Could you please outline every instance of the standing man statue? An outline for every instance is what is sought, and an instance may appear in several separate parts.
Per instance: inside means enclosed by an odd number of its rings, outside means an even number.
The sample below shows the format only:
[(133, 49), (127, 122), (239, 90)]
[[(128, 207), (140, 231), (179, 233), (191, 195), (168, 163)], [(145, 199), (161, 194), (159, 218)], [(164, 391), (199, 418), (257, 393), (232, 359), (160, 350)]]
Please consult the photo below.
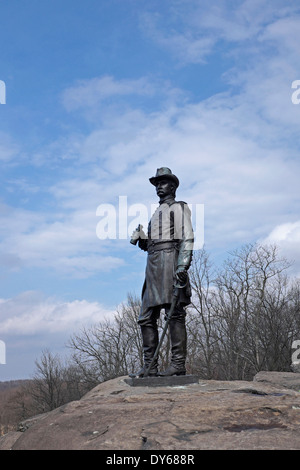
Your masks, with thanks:
[[(145, 279), (142, 291), (142, 302), (140, 314), (138, 320), (141, 330), (143, 343), (144, 365), (142, 369), (136, 373), (129, 375), (133, 377), (143, 377), (146, 371), (151, 376), (162, 376), (185, 375), (185, 370), (187, 339), (185, 319), (186, 314), (185, 308), (191, 301), (191, 290), (188, 276), (188, 272), (192, 259), (194, 237), (191, 220), (191, 213), (186, 203), (175, 201), (176, 191), (179, 185), (179, 180), (168, 167), (158, 168), (155, 176), (149, 179), (156, 188), (156, 192), (159, 198), (159, 206), (149, 222), (147, 236), (140, 227), (133, 233), (131, 242), (138, 245), (141, 249), (148, 252)], [(180, 293), (176, 306), (169, 323), (169, 328), (171, 343), (171, 362), (168, 368), (163, 372), (158, 372), (158, 364), (156, 358), (151, 366), (159, 340), (157, 322), (162, 308), (167, 315), (173, 299), (175, 283), (180, 283), (183, 288), (179, 289)]]

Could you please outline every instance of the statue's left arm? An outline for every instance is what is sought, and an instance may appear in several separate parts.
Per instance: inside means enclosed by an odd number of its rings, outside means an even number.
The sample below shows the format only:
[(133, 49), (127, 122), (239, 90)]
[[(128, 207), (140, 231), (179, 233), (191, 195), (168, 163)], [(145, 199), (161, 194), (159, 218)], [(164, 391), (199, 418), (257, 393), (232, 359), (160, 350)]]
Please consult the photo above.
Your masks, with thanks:
[(183, 202), (180, 202), (180, 210), (177, 209), (175, 219), (175, 231), (174, 235), (178, 240), (178, 246), (179, 250), (177, 263), (176, 276), (180, 281), (184, 282), (187, 277), (187, 273), (192, 261), (194, 240), (194, 234), (192, 226), (191, 216), (191, 212), (187, 204)]

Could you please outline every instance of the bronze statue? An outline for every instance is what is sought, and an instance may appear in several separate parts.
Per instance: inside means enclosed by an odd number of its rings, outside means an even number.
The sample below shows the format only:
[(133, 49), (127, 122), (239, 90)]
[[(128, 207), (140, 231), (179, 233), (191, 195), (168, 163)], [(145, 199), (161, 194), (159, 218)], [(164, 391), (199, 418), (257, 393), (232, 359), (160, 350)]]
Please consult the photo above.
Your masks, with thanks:
[[(133, 377), (186, 375), (185, 367), (187, 339), (185, 319), (186, 315), (185, 307), (191, 302), (191, 290), (188, 276), (188, 272), (192, 259), (194, 237), (191, 220), (191, 213), (186, 203), (181, 201), (175, 201), (176, 191), (179, 185), (179, 180), (168, 167), (158, 168), (155, 176), (149, 179), (156, 188), (156, 192), (159, 198), (159, 206), (149, 222), (147, 236), (140, 227), (133, 233), (131, 243), (136, 244), (143, 250), (148, 252), (145, 279), (142, 291), (142, 302), (140, 314), (138, 320), (141, 330), (143, 343), (144, 365), (142, 369), (136, 373), (129, 375)], [(174, 287), (176, 283), (181, 287), (177, 289), (178, 299), (169, 322), (169, 327), (171, 342), (171, 363), (165, 372), (158, 372), (158, 363), (156, 353), (159, 340), (157, 322), (161, 309), (165, 309), (167, 318), (174, 296)]]

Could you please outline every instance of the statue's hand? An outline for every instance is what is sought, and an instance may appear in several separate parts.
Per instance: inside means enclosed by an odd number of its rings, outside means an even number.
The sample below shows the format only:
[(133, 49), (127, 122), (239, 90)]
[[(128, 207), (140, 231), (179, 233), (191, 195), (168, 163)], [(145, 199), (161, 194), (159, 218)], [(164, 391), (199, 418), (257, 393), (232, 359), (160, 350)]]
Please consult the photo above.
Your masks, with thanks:
[(177, 280), (181, 283), (182, 283), (186, 282), (187, 278), (187, 272), (184, 267), (181, 267), (177, 268), (175, 276)]
[(136, 230), (134, 230), (132, 234), (131, 239), (133, 241), (138, 241), (140, 237), (140, 232)]

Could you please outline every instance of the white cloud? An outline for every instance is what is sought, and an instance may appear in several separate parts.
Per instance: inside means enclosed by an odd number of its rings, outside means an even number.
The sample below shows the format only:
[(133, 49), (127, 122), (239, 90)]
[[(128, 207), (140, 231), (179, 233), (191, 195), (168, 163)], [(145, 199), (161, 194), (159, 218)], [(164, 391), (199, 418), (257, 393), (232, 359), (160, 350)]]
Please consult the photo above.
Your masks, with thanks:
[(221, 0), (214, 2), (205, 1), (205, 8), (202, 6), (196, 6), (196, 12), (189, 18), (195, 30), (204, 28), (207, 33), (213, 34), (216, 40), (221, 39), (231, 42), (235, 42), (243, 44), (245, 40), (253, 39), (264, 29), (266, 25), (274, 21), (282, 16), (293, 14), (297, 10), (297, 6), (287, 5), (280, 0), (275, 0), (271, 3), (267, 0), (247, 0), (236, 2), (233, 8), (229, 3)]
[(277, 226), (271, 231), (267, 237), (262, 240), (262, 243), (269, 244), (275, 244), (279, 249), (282, 255), (295, 264), (291, 267), (295, 275), (300, 276), (300, 220), (297, 221), (281, 224)]
[(269, 235), (266, 240), (267, 240), (272, 243), (272, 242), (279, 243), (287, 241), (294, 243), (294, 242), (299, 243), (299, 248), (300, 246), (300, 221), (299, 221), (292, 223), (288, 223), (277, 226)]
[(108, 272), (123, 265), (123, 259), (106, 251), (107, 245), (99, 240), (96, 235), (96, 226), (98, 221), (96, 217), (96, 199), (91, 211), (82, 209), (77, 211), (72, 211), (70, 216), (63, 213), (41, 214), (14, 208), (7, 206), (2, 206), (2, 213), (0, 210), (0, 228), (1, 226), (0, 256), (2, 263), (8, 268), (14, 270), (23, 267), (51, 268), (62, 274), (77, 278), (89, 277), (97, 272)]
[(190, 63), (204, 63), (207, 57), (211, 52), (216, 41), (213, 37), (206, 36), (202, 34), (198, 35), (188, 28), (182, 33), (177, 32), (175, 28), (167, 28), (159, 23), (163, 20), (159, 14), (144, 13), (140, 18), (141, 28), (151, 39), (161, 47), (167, 50), (183, 64)]
[(75, 110), (82, 107), (94, 107), (103, 101), (111, 97), (120, 96), (136, 95), (149, 96), (153, 95), (154, 91), (154, 87), (146, 78), (142, 78), (134, 80), (122, 79), (124, 80), (115, 80), (115, 78), (111, 76), (104, 76), (91, 79), (80, 80), (73, 86), (65, 90), (63, 94), (63, 103), (68, 111)]
[(9, 299), (0, 299), (0, 330), (2, 335), (34, 335), (47, 333), (49, 336), (56, 333), (66, 333), (71, 334), (84, 326), (88, 326), (103, 320), (105, 318), (112, 318), (115, 312), (104, 307), (97, 302), (89, 302), (85, 300), (75, 300), (66, 302), (53, 298), (45, 298), (42, 294), (32, 291), (24, 292), (13, 298)]
[[(280, 0), (274, 0), (270, 2), (266, 0), (247, 0), (233, 3), (222, 0), (196, 2), (187, 0), (174, 3), (166, 15), (161, 13), (149, 11), (141, 15), (141, 29), (158, 45), (171, 53), (173, 57), (183, 65), (191, 63), (196, 64), (206, 63), (220, 41), (224, 41), (244, 50), (250, 45), (245, 42), (257, 39), (260, 33), (264, 31), (265, 27), (279, 18), (295, 14), (299, 10), (296, 3), (288, 5)], [(234, 53), (231, 49), (230, 54)]]
[(292, 53), (295, 60), (299, 63), (298, 45), (299, 25), (300, 17), (298, 8), (297, 11), (293, 12), (285, 18), (280, 18), (273, 22), (267, 25), (260, 37), (260, 40), (264, 40), (273, 41), (276, 46), (280, 52), (286, 53), (290, 56)]
[(168, 100), (177, 100), (181, 95), (181, 91), (171, 86), (167, 80), (162, 80), (157, 77), (141, 77), (137, 79), (121, 79), (117, 80), (112, 76), (102, 76), (89, 79), (83, 79), (79, 80), (72, 86), (64, 90), (62, 94), (62, 102), (67, 111), (75, 111), (79, 109), (88, 109), (89, 113), (97, 108), (104, 109), (103, 102), (105, 102), (105, 107), (109, 106), (117, 100), (119, 107), (122, 102), (122, 98), (129, 100), (134, 97), (136, 100), (138, 97), (152, 99), (156, 96), (160, 95), (165, 103)]

